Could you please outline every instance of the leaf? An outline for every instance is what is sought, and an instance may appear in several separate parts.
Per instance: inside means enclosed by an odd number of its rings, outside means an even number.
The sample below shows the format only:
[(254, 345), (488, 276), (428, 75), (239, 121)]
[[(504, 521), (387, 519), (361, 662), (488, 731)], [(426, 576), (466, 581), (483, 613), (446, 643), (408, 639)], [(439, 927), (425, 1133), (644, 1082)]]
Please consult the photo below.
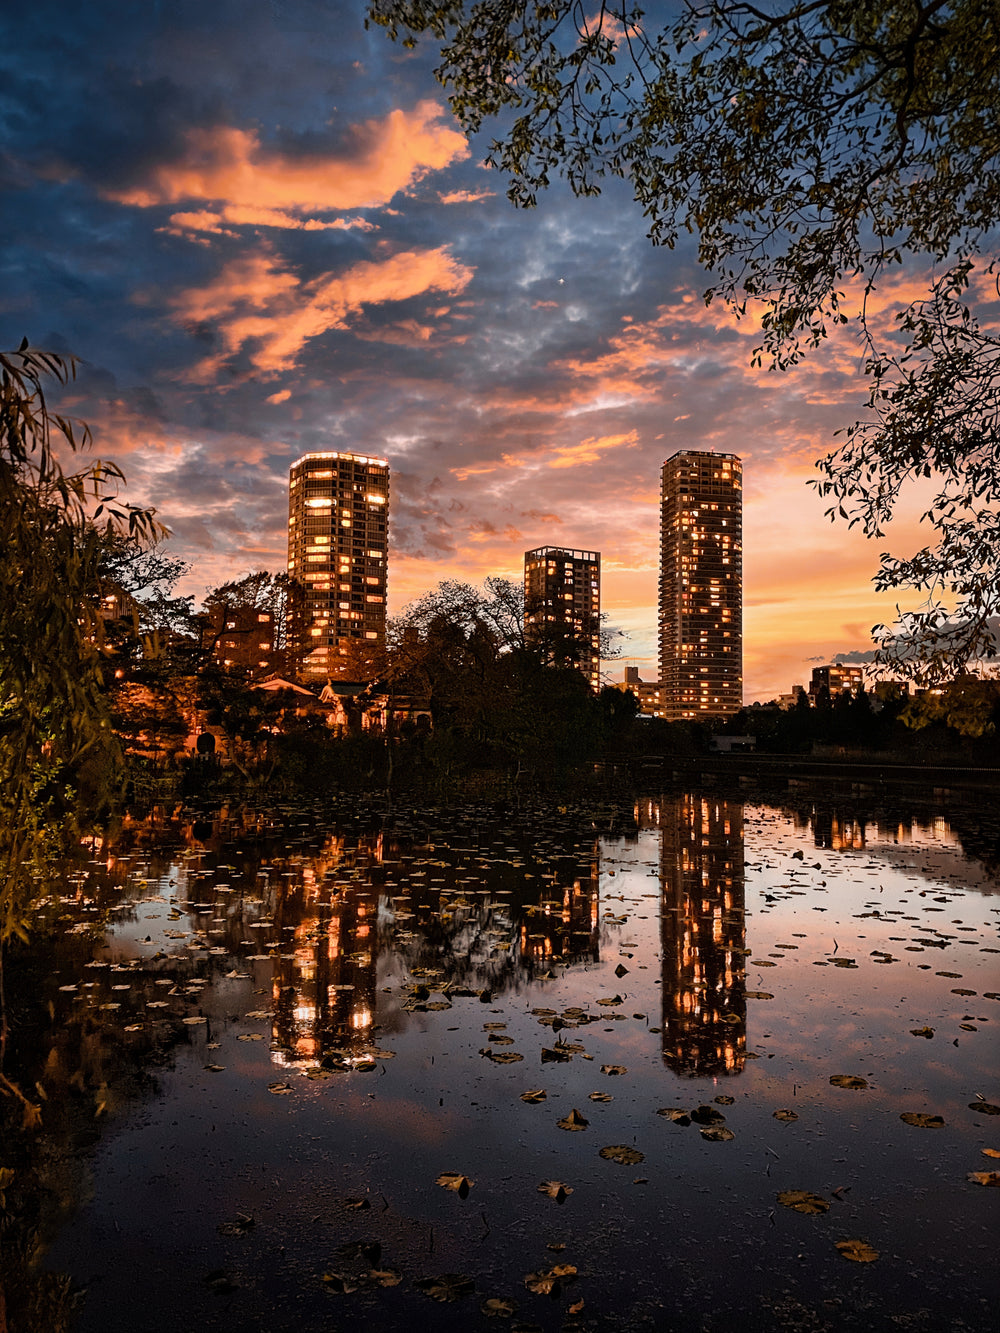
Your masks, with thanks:
[(790, 1190), (781, 1192), (777, 1196), (777, 1201), (784, 1206), (795, 1211), (808, 1215), (817, 1215), (828, 1212), (830, 1206), (828, 1201), (821, 1196), (811, 1192), (802, 1190)]
[(514, 1302), (501, 1298), (490, 1298), (483, 1302), (480, 1308), (482, 1313), (489, 1317), (498, 1317), (511, 1318), (516, 1311), (516, 1306)]
[(797, 1113), (789, 1109), (778, 1109), (773, 1112), (773, 1118), (783, 1122), (790, 1123), (795, 1121), (799, 1118)]
[(1000, 1105), (993, 1104), (985, 1101), (977, 1101), (968, 1104), (969, 1109), (987, 1115), (1000, 1115)]
[(415, 1279), (414, 1286), (433, 1299), (442, 1302), (453, 1302), (473, 1293), (475, 1289), (474, 1279), (465, 1275), (453, 1273), (446, 1273), (438, 1276)]
[(600, 1092), (593, 1092), (589, 1094), (589, 1100), (600, 1103), (609, 1103), (614, 1100), (613, 1096), (611, 1094)]
[(548, 1093), (543, 1089), (527, 1090), (519, 1096), (524, 1103), (535, 1104), (545, 1101)]
[(873, 1262), (879, 1258), (879, 1252), (872, 1247), (868, 1242), (860, 1239), (850, 1239), (835, 1242), (836, 1248), (845, 1258), (855, 1262), (864, 1263)]
[(558, 1127), (564, 1130), (571, 1131), (581, 1131), (589, 1125), (589, 1121), (577, 1110), (574, 1107), (567, 1116), (557, 1121)]
[(566, 1198), (574, 1192), (573, 1188), (560, 1181), (543, 1181), (537, 1186), (537, 1191), (544, 1194), (562, 1204)]
[(909, 1034), (928, 1039), (934, 1038), (935, 1030), (931, 1027), (925, 1026), (926, 1027), (915, 1029), (911, 1029)]
[(623, 1003), (623, 997), (617, 994), (613, 996), (600, 998), (596, 1001), (598, 1005), (609, 1007), (619, 1005)]
[(707, 1141), (729, 1141), (735, 1138), (734, 1132), (724, 1125), (704, 1126), (700, 1130), (701, 1137)]
[(501, 1064), (509, 1064), (522, 1061), (524, 1057), (521, 1053), (506, 1051), (498, 1051), (491, 1048), (482, 1048), (479, 1053), (493, 1062)]
[(1000, 1158), (1000, 1150), (989, 1148), (982, 1148), (982, 1154), (991, 1158)]
[(831, 1077), (829, 1081), (832, 1086), (847, 1089), (866, 1089), (869, 1085), (866, 1079), (859, 1076), (847, 1075), (836, 1075)]
[(983, 1172), (972, 1172), (968, 1174), (966, 1178), (969, 1182), (978, 1184), (982, 1186), (995, 1187), (1000, 1186), (1000, 1171), (987, 1171)]
[(402, 1273), (397, 1270), (387, 1269), (373, 1269), (369, 1272), (368, 1276), (374, 1284), (384, 1288), (388, 1288), (398, 1285), (402, 1280)]
[(690, 1119), (698, 1125), (710, 1125), (723, 1123), (725, 1119), (723, 1114), (710, 1105), (704, 1104), (699, 1106), (690, 1112)]
[(601, 1065), (601, 1072), (610, 1076), (617, 1076), (626, 1074), (628, 1072), (627, 1067), (621, 1065), (611, 1064), (611, 1065)]
[(603, 1158), (624, 1165), (636, 1164), (644, 1160), (644, 1154), (628, 1145), (611, 1145), (599, 1149), (599, 1155)]
[(676, 1124), (684, 1126), (691, 1124), (691, 1118), (687, 1110), (683, 1108), (671, 1107), (664, 1107), (658, 1109), (656, 1113), (661, 1116), (667, 1118)]
[(473, 1180), (460, 1173), (452, 1172), (445, 1172), (437, 1177), (436, 1184), (451, 1191), (458, 1193), (461, 1198), (465, 1198), (474, 1184)]
[(905, 1123), (914, 1127), (929, 1128), (945, 1127), (945, 1121), (941, 1116), (928, 1114), (907, 1112), (901, 1114), (899, 1118)]
[(561, 1294), (562, 1288), (575, 1280), (578, 1272), (576, 1266), (568, 1265), (558, 1265), (549, 1270), (540, 1271), (527, 1274), (524, 1279), (525, 1286), (535, 1294), (546, 1295), (556, 1298)]
[(291, 1084), (287, 1082), (276, 1081), (269, 1084), (267, 1090), (274, 1095), (285, 1095), (290, 1094), (293, 1090)]
[(543, 1063), (548, 1062), (569, 1062), (572, 1058), (572, 1052), (562, 1047), (548, 1048), (541, 1048), (541, 1060)]
[(736, 1101), (732, 1096), (721, 1094), (713, 1099), (716, 1104), (723, 1105), (733, 1105)]

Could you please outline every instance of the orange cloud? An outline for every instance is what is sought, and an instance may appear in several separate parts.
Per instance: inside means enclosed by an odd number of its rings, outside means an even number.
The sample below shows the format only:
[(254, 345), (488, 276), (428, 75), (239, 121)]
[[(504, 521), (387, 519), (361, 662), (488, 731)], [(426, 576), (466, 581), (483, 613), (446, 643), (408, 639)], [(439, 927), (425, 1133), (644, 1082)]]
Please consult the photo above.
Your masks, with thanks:
[[(182, 324), (216, 325), (225, 350), (201, 363), (191, 378), (198, 382), (211, 381), (227, 358), (247, 349), (252, 364), (261, 372), (274, 373), (291, 368), (305, 343), (331, 329), (344, 328), (364, 307), (411, 299), (431, 291), (454, 294), (464, 289), (474, 272), (453, 259), (444, 246), (434, 250), (402, 252), (384, 260), (362, 262), (338, 275), (324, 274), (306, 283), (281, 266), (278, 258), (264, 251), (229, 263), (213, 282), (201, 288), (188, 289), (170, 301), (174, 316)], [(411, 338), (418, 335), (419, 325), (408, 331)], [(398, 340), (398, 329), (386, 339)]]
[(495, 197), (495, 192), (486, 189), (478, 191), (458, 190), (438, 195), (441, 203), (447, 205), (461, 203), (471, 203)]
[[(188, 133), (185, 150), (178, 160), (154, 166), (143, 182), (108, 194), (118, 202), (140, 207), (199, 201), (216, 204), (218, 220), (236, 225), (313, 228), (337, 225), (308, 218), (308, 214), (338, 212), (387, 204), (399, 191), (410, 189), (427, 174), (469, 156), (465, 137), (445, 121), (442, 107), (426, 99), (410, 111), (394, 110), (381, 120), (371, 120), (353, 128), (353, 152), (325, 155), (290, 156), (262, 145), (255, 131), (223, 126), (193, 129)], [(182, 213), (170, 221), (178, 228), (205, 222), (215, 226), (210, 214)]]

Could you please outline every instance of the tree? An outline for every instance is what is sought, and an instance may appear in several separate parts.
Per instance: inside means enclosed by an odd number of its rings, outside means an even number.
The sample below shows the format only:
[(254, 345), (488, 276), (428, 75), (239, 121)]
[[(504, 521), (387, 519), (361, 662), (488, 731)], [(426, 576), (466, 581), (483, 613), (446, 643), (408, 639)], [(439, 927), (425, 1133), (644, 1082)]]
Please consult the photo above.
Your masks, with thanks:
[[(629, 0), (587, 8), (578, 0), (510, 0), (502, 5), (454, 0), (370, 0), (369, 17), (409, 44), (425, 32), (441, 43), (440, 79), (466, 132), (501, 122), (487, 161), (510, 176), (509, 197), (527, 207), (558, 171), (581, 196), (598, 193), (607, 175), (628, 179), (655, 244), (673, 246), (682, 230), (697, 233), (701, 261), (714, 277), (705, 301), (720, 297), (741, 317), (753, 305), (764, 332), (754, 360), (786, 369), (841, 324), (856, 332), (869, 391), (863, 413), (819, 466), (818, 491), (830, 501), (829, 513), (881, 540), (903, 489), (924, 478), (933, 486), (924, 516), (935, 536), (909, 558), (882, 554), (875, 584), (881, 590), (919, 589), (927, 596), (922, 608), (874, 630), (880, 663), (920, 682), (942, 679), (996, 652), (1000, 605), (1000, 339), (977, 311), (997, 290), (996, 220), (1000, 213), (1000, 11), (995, 0), (792, 0), (755, 4), (739, 0), (684, 0), (675, 16), (658, 26)], [(872, 298), (901, 264), (916, 272), (919, 293), (889, 322), (877, 315)]]
[[(0, 354), (0, 1086), (16, 1092), (1, 1073), (7, 1033), (3, 994), (3, 958), (11, 937), (26, 938), (30, 903), (54, 856), (88, 829), (111, 802), (120, 768), (120, 753), (112, 730), (103, 670), (102, 623), (97, 611), (101, 565), (109, 542), (153, 540), (160, 531), (150, 511), (125, 505), (115, 497), (124, 477), (115, 465), (94, 460), (74, 473), (62, 469), (57, 453), (74, 452), (90, 444), (89, 430), (48, 409), (43, 389), (46, 377), (62, 384), (73, 375), (73, 361), (36, 350), (24, 343), (16, 353)], [(30, 1117), (31, 1105), (18, 1093)]]

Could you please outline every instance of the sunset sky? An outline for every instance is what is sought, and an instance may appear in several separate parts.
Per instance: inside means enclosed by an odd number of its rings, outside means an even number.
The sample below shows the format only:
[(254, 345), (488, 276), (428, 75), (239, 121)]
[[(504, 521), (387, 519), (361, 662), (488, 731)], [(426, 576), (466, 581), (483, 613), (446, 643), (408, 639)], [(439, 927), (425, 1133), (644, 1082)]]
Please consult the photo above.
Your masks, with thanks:
[[(608, 676), (620, 680), (627, 661), (655, 680), (659, 466), (683, 447), (734, 452), (744, 459), (744, 644), (746, 700), (765, 699), (807, 680), (812, 665), (869, 651), (871, 624), (892, 617), (894, 601), (872, 592), (879, 547), (823, 518), (824, 503), (806, 486), (815, 460), (860, 411), (859, 350), (846, 336), (789, 376), (749, 368), (756, 329), (700, 299), (709, 282), (688, 248), (654, 250), (640, 212), (619, 182), (597, 200), (578, 200), (558, 184), (529, 213), (513, 209), (499, 176), (483, 168), (485, 142), (466, 143), (448, 114), (428, 46), (409, 53), (363, 25), (364, 4), (286, 0), (90, 0), (85, 6), (37, 0), (0, 21), (1, 346), (30, 342), (82, 358), (71, 409), (93, 426), (97, 455), (119, 461), (129, 478), (129, 500), (154, 505), (173, 533), (168, 549), (192, 565), (182, 591), (197, 593), (253, 569), (285, 565), (288, 465), (307, 450), (342, 449), (388, 457), (392, 470), (390, 613), (447, 577), (477, 582), (490, 572), (520, 579), (524, 549), (550, 543), (602, 551), (604, 610), (629, 637)], [(917, 496), (885, 545), (903, 555), (916, 544)], [(881, 293), (885, 319), (904, 286)]]

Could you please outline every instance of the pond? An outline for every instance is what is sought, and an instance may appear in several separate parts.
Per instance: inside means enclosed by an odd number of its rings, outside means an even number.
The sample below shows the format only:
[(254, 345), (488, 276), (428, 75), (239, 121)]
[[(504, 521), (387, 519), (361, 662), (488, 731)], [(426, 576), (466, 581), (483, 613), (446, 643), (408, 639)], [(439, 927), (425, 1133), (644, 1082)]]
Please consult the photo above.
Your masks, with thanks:
[(216, 817), (180, 823), (83, 869), (47, 907), (61, 938), (42, 984), (53, 1022), (38, 1058), (48, 1117), (67, 1098), (96, 1125), (69, 1174), (42, 1267), (73, 1279), (78, 1333), (171, 1333), (184, 1328), (285, 1331), (492, 1328), (560, 1330), (991, 1330), (996, 1327), (1000, 1125), (1000, 881), (964, 851), (947, 814), (802, 800), (797, 807), (748, 803), (703, 791), (644, 798), (623, 817), (576, 809), (399, 811), (390, 822), (365, 811), (277, 810), (247, 828)]

